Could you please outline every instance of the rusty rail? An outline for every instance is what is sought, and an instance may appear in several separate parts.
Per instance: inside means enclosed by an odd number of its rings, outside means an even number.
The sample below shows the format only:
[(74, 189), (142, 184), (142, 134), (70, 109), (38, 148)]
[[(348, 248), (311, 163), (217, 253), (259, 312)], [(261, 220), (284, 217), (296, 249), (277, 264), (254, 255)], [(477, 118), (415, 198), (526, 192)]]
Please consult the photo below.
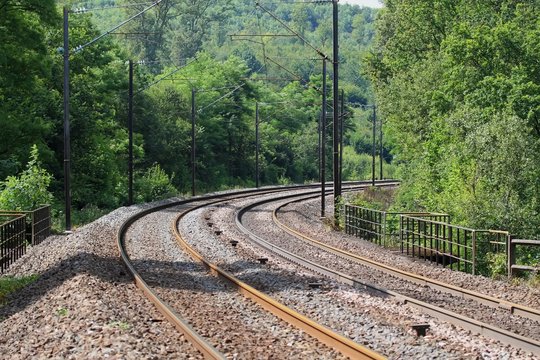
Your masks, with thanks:
[[(336, 255), (415, 283), (474, 300), (485, 305), (507, 309), (514, 314), (529, 318), (536, 321), (540, 321), (540, 310), (531, 308), (445, 283), (412, 273), (407, 272), (331, 246), (325, 243), (311, 238), (289, 227), (278, 220), (277, 213), (280, 209), (290, 203), (305, 200), (309, 198), (304, 197), (281, 205), (273, 211), (274, 222), (282, 229), (295, 237)], [(423, 311), (442, 320), (486, 336), (540, 355), (540, 343), (537, 339), (524, 337), (488, 324), (477, 321), (445, 309), (377, 287), (341, 273), (328, 269), (292, 254), (284, 253), (280, 256), (320, 273), (336, 279), (341, 282), (352, 285), (359, 285), (368, 287), (376, 291), (398, 298)], [(273, 201), (286, 199), (286, 196), (251, 204), (242, 210)], [(250, 233), (246, 228), (243, 232)], [(275, 252), (273, 245), (269, 245)]]
[[(315, 338), (345, 355), (353, 359), (384, 359), (385, 357), (342, 336), (323, 326), (303, 315), (291, 309), (245, 283), (207, 260), (184, 240), (179, 231), (177, 225), (182, 218), (190, 212), (209, 205), (208, 203), (191, 208), (178, 216), (173, 223), (173, 228), (179, 244), (196, 260), (201, 262), (210, 270), (237, 287), (238, 291), (278, 317), (296, 327), (299, 328)], [(312, 192), (317, 194), (319, 190)]]

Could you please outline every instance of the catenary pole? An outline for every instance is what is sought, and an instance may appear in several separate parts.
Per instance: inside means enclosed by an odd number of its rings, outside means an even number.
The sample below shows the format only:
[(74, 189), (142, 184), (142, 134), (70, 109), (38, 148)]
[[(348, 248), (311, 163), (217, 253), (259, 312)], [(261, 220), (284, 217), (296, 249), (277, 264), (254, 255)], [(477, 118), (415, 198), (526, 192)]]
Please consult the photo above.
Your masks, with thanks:
[(379, 178), (381, 180), (383, 180), (383, 122), (381, 117), (379, 120), (379, 157), (380, 155), (379, 163), (380, 167)]
[(133, 61), (129, 59), (129, 79), (128, 102), (128, 134), (129, 138), (128, 171), (128, 205), (133, 205), (133, 174), (134, 170), (133, 161)]
[(344, 125), (343, 127), (344, 119), (344, 91), (345, 90), (341, 89), (341, 94), (340, 115), (340, 132), (339, 137), (340, 135), (339, 144), (339, 153), (340, 151), (339, 158), (339, 187), (341, 190), (342, 186), (342, 182), (343, 162), (343, 139)]
[(196, 92), (195, 88), (192, 88), (191, 91), (192, 98), (191, 105), (191, 138), (192, 142), (191, 145), (192, 149), (191, 153), (192, 177), (192, 196), (195, 196), (196, 192), (195, 181), (195, 173), (196, 165), (195, 167), (196, 151), (195, 126), (195, 100)]
[(69, 84), (70, 84), (69, 73), (69, 11), (67, 7), (63, 7), (63, 39), (64, 43), (63, 50), (63, 57), (64, 73), (63, 80), (64, 90), (63, 95), (64, 117), (63, 127), (64, 133), (64, 179), (65, 201), (65, 225), (67, 233), (71, 231), (71, 192), (70, 183), (71, 171), (70, 160), (71, 156), (70, 135), (70, 118), (69, 101), (70, 93)]
[(372, 150), (372, 186), (375, 186), (375, 167), (376, 147), (376, 107), (377, 106), (373, 105), (373, 129)]
[(323, 58), (323, 70), (322, 91), (321, 132), (320, 162), (321, 184), (321, 217), (325, 217), (325, 202), (326, 162), (326, 109), (327, 95), (326, 76), (327, 78), (326, 58)]
[(255, 125), (256, 145), (256, 152), (255, 156), (256, 166), (256, 188), (259, 188), (259, 104), (260, 103), (256, 102), (255, 117)]
[(339, 101), (339, 75), (338, 71), (339, 63), (338, 25), (338, 0), (332, 0), (333, 10), (333, 162), (334, 196), (334, 216), (336, 223), (339, 217), (339, 199), (341, 195), (341, 188), (339, 182)]

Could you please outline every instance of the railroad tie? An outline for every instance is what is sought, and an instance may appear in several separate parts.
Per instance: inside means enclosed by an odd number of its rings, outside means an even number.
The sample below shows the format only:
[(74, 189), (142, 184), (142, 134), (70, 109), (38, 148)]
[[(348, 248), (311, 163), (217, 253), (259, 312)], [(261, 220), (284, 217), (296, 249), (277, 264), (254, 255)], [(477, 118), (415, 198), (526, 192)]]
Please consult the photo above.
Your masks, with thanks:
[(429, 324), (414, 324), (410, 327), (416, 331), (417, 336), (425, 336), (426, 334), (427, 329), (431, 328)]

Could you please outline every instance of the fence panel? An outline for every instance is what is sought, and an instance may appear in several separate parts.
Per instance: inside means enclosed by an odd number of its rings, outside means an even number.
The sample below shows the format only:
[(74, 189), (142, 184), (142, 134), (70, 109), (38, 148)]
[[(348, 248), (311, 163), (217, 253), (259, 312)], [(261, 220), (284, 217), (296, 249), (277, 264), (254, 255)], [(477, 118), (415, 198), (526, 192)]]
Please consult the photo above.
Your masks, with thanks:
[(350, 205), (345, 205), (345, 231), (346, 233), (380, 245), (384, 245), (385, 231), (385, 212), (362, 207)]
[(0, 216), (10, 216), (22, 214), (26, 214), (26, 238), (29, 243), (33, 245), (36, 245), (42, 242), (45, 238), (49, 236), (51, 231), (51, 210), (50, 205), (42, 205), (38, 208), (30, 211), (20, 211), (15, 212), (9, 211), (0, 211)]
[(26, 222), (24, 213), (19, 215), (5, 216), (9, 219), (0, 224), (0, 273), (3, 273), (9, 266), (26, 252)]
[(540, 261), (539, 259), (535, 265), (527, 265), (517, 264), (517, 246), (540, 247), (540, 240), (534, 240), (516, 239), (510, 238), (508, 246), (507, 271), (509, 277), (515, 276), (518, 271), (540, 271)]
[(437, 215), (433, 217), (427, 216), (423, 218), (401, 215), (400, 239), (402, 243), (401, 250), (412, 256), (435, 262), (443, 266), (450, 266), (454, 269), (474, 274), (489, 274), (488, 253), (499, 253), (506, 256), (507, 246), (509, 236), (508, 232), (495, 230), (478, 230), (450, 224), (447, 222), (431, 220), (431, 218), (438, 219)]
[(32, 245), (36, 245), (42, 242), (46, 238), (50, 235), (51, 225), (51, 215), (50, 206), (46, 205), (34, 210), (31, 212), (32, 228), (32, 232), (31, 239)]

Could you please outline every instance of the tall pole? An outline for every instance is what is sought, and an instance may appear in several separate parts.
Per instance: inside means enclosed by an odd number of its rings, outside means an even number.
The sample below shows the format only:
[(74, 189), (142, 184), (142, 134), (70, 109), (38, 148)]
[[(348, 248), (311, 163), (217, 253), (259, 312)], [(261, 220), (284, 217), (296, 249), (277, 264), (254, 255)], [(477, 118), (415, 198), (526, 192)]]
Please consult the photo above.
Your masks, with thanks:
[(341, 89), (341, 93), (340, 114), (340, 129), (339, 150), (340, 154), (339, 155), (339, 187), (341, 190), (342, 186), (342, 176), (343, 154), (343, 136), (344, 128), (343, 124), (344, 120), (344, 91), (345, 90)]
[(333, 77), (333, 161), (334, 195), (334, 216), (337, 223), (339, 215), (338, 202), (341, 195), (341, 188), (339, 182), (339, 91), (338, 80), (339, 76), (338, 72), (339, 58), (338, 33), (338, 0), (333, 0)]
[(256, 188), (259, 188), (259, 104), (260, 103), (256, 102), (255, 117), (255, 125), (256, 145), (256, 153), (255, 157), (256, 163)]
[(323, 69), (322, 92), (321, 131), (320, 161), (321, 185), (321, 217), (325, 217), (325, 198), (326, 164), (326, 115), (327, 90), (326, 81), (327, 73), (326, 62), (326, 58), (323, 58)]
[(133, 205), (133, 61), (129, 59), (129, 78), (128, 111), (128, 132), (129, 140), (128, 171), (128, 205)]
[(71, 168), (70, 163), (70, 129), (69, 106), (69, 100), (70, 96), (69, 87), (70, 82), (69, 77), (69, 33), (68, 24), (69, 12), (67, 7), (63, 7), (63, 30), (64, 32), (63, 37), (64, 43), (63, 50), (64, 70), (64, 81), (63, 83), (64, 87), (63, 91), (64, 119), (64, 179), (65, 201), (65, 221), (66, 231), (71, 231), (71, 201), (70, 178), (70, 172)]
[(379, 152), (380, 160), (379, 158), (380, 168), (379, 179), (382, 180), (383, 178), (383, 123), (381, 118), (379, 121)]
[(376, 106), (374, 105), (372, 106), (373, 110), (373, 133), (372, 154), (372, 186), (375, 186), (375, 167), (376, 147)]
[(196, 93), (194, 88), (191, 89), (192, 94), (191, 119), (192, 126), (191, 131), (192, 144), (191, 145), (192, 149), (191, 153), (192, 171), (192, 196), (195, 196), (196, 192), (195, 183), (195, 168), (196, 168), (195, 164), (196, 154), (195, 156), (196, 151), (195, 132), (195, 97)]

